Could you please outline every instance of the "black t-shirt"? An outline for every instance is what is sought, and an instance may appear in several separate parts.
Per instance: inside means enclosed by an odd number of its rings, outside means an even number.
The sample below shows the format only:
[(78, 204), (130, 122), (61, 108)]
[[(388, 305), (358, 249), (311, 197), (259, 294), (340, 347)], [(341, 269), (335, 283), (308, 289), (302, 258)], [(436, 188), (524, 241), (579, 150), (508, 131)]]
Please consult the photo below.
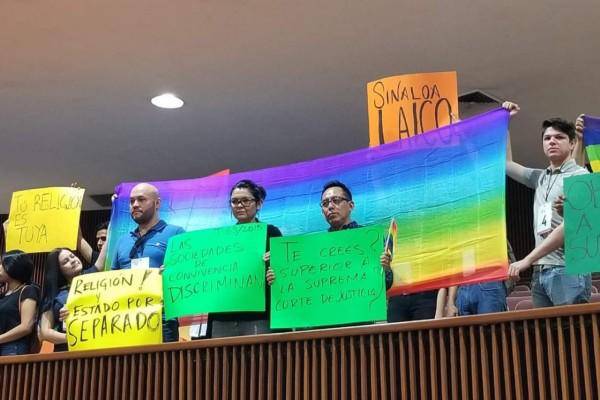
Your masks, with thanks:
[[(21, 323), (21, 319), (19, 303), (19, 297), (21, 302), (21, 303), (27, 299), (31, 299), (38, 303), (39, 301), (39, 291), (36, 285), (27, 285), (20, 289), (7, 295), (0, 295), (0, 333), (4, 333), (16, 327)], [(29, 335), (24, 337), (13, 342), (22, 342), (29, 343)]]
[[(222, 321), (248, 321), (265, 319), (268, 320), (270, 311), (270, 287), (266, 282), (266, 277), (265, 279), (265, 301), (266, 311), (262, 312), (242, 312), (220, 313), (213, 313), (209, 314), (209, 322), (213, 320)], [(281, 237), (282, 235), (281, 231), (276, 226), (268, 224), (267, 226), (266, 251), (270, 251), (270, 239), (274, 237)], [(266, 262), (266, 269), (270, 265)]]

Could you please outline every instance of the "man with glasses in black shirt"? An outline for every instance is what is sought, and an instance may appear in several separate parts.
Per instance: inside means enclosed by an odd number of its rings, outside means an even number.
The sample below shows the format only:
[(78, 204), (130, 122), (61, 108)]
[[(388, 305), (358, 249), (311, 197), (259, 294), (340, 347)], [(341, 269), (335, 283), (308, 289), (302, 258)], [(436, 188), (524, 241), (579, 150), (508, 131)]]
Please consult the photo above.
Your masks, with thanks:
[[(349, 188), (342, 182), (335, 180), (325, 184), (322, 190), (321, 201), (321, 210), (326, 220), (330, 226), (328, 231), (331, 232), (348, 229), (352, 229), (361, 227), (356, 221), (352, 220), (351, 215), (354, 205), (352, 198), (352, 194)], [(381, 257), (380, 261), (385, 273), (386, 290), (391, 287), (393, 280), (393, 274), (390, 268), (391, 256), (384, 252)]]
[[(321, 208), (324, 216), (330, 226), (329, 231), (333, 231), (356, 228), (361, 226), (351, 218), (351, 214), (354, 207), (354, 203), (352, 199), (352, 193), (346, 185), (339, 181), (332, 181), (325, 184), (322, 191), (321, 202)], [(388, 305), (388, 322), (396, 322), (434, 318), (435, 314), (437, 297), (437, 290), (411, 294), (403, 294), (390, 297)], [(381, 265), (385, 272), (386, 290), (392, 286), (393, 278), (393, 274), (390, 268), (391, 262), (391, 254), (384, 251), (380, 259)]]

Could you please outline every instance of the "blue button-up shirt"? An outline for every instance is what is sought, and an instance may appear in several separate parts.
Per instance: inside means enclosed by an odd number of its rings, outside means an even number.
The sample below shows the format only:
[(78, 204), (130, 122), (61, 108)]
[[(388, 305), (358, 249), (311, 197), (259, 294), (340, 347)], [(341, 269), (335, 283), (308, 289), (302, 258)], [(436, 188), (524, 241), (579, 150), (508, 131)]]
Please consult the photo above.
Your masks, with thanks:
[(152, 227), (145, 235), (139, 236), (139, 228), (120, 238), (112, 265), (112, 270), (125, 269), (130, 269), (132, 259), (149, 257), (149, 266), (152, 268), (159, 268), (163, 263), (168, 241), (171, 237), (184, 232), (183, 228), (173, 225), (168, 225), (164, 220), (160, 220), (157, 224)]

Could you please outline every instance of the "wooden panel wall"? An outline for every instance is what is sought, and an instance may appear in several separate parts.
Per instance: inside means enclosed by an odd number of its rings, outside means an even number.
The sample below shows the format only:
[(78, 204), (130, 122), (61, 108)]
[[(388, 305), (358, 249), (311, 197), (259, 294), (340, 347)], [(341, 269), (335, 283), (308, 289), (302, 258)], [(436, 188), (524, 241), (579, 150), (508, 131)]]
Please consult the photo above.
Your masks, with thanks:
[(0, 400), (20, 399), (291, 399), (597, 399), (600, 394), (600, 335), (599, 331), (600, 303), (409, 323), (388, 324), (237, 338), (219, 339), (136, 348), (0, 358)]

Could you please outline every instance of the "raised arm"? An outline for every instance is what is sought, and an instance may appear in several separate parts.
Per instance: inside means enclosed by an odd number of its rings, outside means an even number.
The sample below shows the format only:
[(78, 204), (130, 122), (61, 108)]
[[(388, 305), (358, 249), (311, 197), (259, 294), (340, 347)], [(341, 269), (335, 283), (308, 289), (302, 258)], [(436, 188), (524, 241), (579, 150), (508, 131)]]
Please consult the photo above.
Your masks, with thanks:
[(586, 157), (585, 148), (583, 140), (584, 128), (584, 114), (580, 114), (577, 118), (575, 123), (576, 139), (575, 147), (574, 147), (572, 155), (577, 165), (585, 167)]
[(85, 260), (88, 265), (91, 263), (93, 250), (91, 246), (85, 239), (83, 236), (82, 231), (80, 226), (79, 229), (78, 234), (77, 249), (82, 258)]
[[(506, 157), (506, 172), (508, 176), (522, 183), (526, 176), (526, 168), (519, 164), (513, 161), (512, 148), (510, 134), (510, 130), (507, 134)], [(511, 120), (520, 110), (520, 107), (515, 103), (507, 101), (502, 104), (503, 108), (509, 111)]]
[(106, 253), (107, 253), (109, 237), (107, 233), (107, 238), (106, 242), (102, 247), (102, 248), (95, 262), (94, 266), (98, 272), (100, 272), (104, 270), (104, 266), (106, 258)]

